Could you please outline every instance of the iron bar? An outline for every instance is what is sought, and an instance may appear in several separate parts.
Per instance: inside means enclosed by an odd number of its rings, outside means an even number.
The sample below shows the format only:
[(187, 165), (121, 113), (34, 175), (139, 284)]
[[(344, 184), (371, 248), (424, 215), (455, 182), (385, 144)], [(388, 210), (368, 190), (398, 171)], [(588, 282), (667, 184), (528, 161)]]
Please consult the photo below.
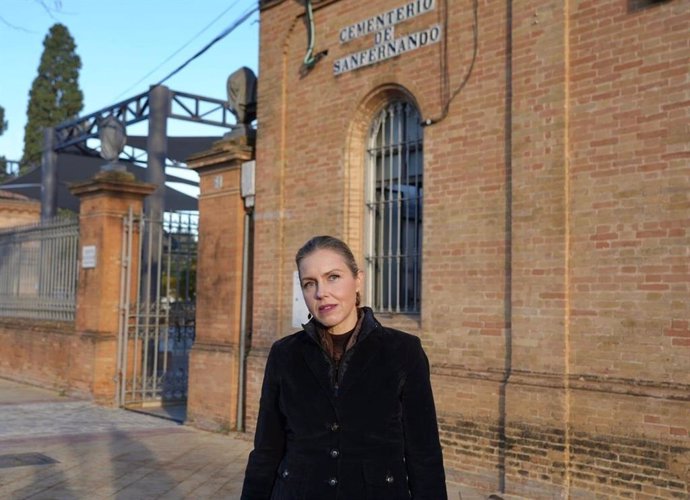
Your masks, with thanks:
[(128, 270), (127, 241), (128, 236), (127, 223), (132, 218), (132, 208), (130, 207), (127, 215), (122, 220), (121, 237), (120, 289), (118, 316), (118, 338), (116, 360), (116, 387), (115, 404), (120, 405), (122, 400), (122, 396), (121, 392), (124, 379), (123, 372), (123, 348), (127, 343), (122, 341), (124, 335), (126, 340), (127, 309), (126, 304), (127, 299), (126, 286)]
[[(153, 362), (152, 375), (152, 386), (151, 391), (152, 395), (158, 394), (158, 365), (160, 348), (161, 316), (160, 308), (161, 302), (161, 265), (160, 259), (158, 259), (157, 266), (155, 266), (156, 277), (154, 285), (153, 294), (154, 322), (151, 330), (153, 337), (151, 343), (154, 351), (152, 355)], [(157, 240), (156, 245), (156, 255), (163, 256), (163, 240), (162, 219), (159, 225), (158, 221), (152, 221), (151, 227), (160, 228), (157, 232), (156, 236)], [(168, 252), (167, 258), (169, 262), (170, 255)]]
[[(403, 241), (404, 247), (402, 251), (404, 255), (402, 269), (403, 281), (401, 285), (401, 289), (403, 294), (403, 306), (405, 310), (410, 309), (410, 285), (414, 286), (410, 281), (410, 252), (409, 229), (404, 232)], [(404, 147), (404, 186), (410, 186), (411, 154), (411, 147)], [(410, 117), (411, 111), (409, 105), (406, 108), (406, 123), (404, 129), (404, 140), (405, 144), (410, 144), (412, 138), (410, 137), (411, 131), (408, 126), (414, 117)], [(409, 193), (405, 196), (403, 205), (405, 224), (408, 224), (410, 203), (414, 203), (414, 196)], [(402, 171), (400, 177), (402, 182), (403, 175)]]
[(34, 225), (0, 231), (0, 316), (65, 321), (73, 321), (76, 307), (77, 251), (79, 232), (79, 224), (77, 220), (67, 219), (53, 219)]
[(392, 246), (393, 242), (393, 216), (391, 204), (393, 197), (393, 151), (395, 139), (393, 134), (396, 116), (394, 107), (390, 106), (390, 124), (388, 132), (388, 148), (387, 152), (388, 168), (388, 177), (386, 181), (388, 192), (386, 199), (386, 204), (387, 220), (385, 224), (387, 231), (387, 241), (385, 265), (387, 277), (387, 299), (384, 307), (390, 311), (392, 302), (393, 287), (392, 285), (391, 256), (393, 252)]
[(123, 307), (125, 318), (124, 330), (121, 338), (123, 343), (122, 382), (121, 400), (119, 404), (124, 405), (127, 391), (128, 370), (129, 344), (129, 331), (132, 319), (131, 316), (131, 305), (130, 301), (132, 288), (132, 272), (138, 262), (133, 260), (133, 252), (134, 214), (130, 207), (127, 219), (127, 232), (126, 253), (122, 259), (127, 261), (127, 270), (125, 287), (124, 291), (125, 295)]
[[(163, 373), (168, 374), (168, 353), (170, 348), (169, 341), (169, 320), (171, 309), (171, 305), (170, 301), (171, 297), (170, 289), (171, 281), (171, 265), (172, 261), (170, 248), (168, 249), (166, 263), (166, 273), (165, 298), (166, 310), (164, 315), (165, 319), (165, 323), (164, 336), (165, 334), (164, 344)], [(171, 231), (167, 232), (171, 234)]]
[[(148, 223), (148, 229), (146, 237), (146, 246), (145, 255), (146, 253), (144, 300), (143, 306), (144, 316), (143, 320), (144, 326), (143, 334), (142, 375), (142, 387), (141, 391), (142, 399), (146, 399), (148, 384), (148, 380), (149, 376), (148, 371), (150, 334), (152, 321), (151, 314), (152, 271), (152, 265), (154, 260), (153, 249), (153, 243), (154, 233), (152, 225)], [(150, 223), (152, 219), (147, 220)]]
[[(131, 396), (132, 400), (137, 400), (138, 374), (141, 368), (139, 360), (139, 350), (141, 327), (141, 321), (142, 317), (141, 310), (141, 283), (137, 283), (136, 290), (136, 297), (133, 310), (134, 318), (134, 331), (133, 354), (132, 373)], [(143, 267), (142, 256), (144, 245), (145, 236), (144, 232), (145, 226), (144, 216), (140, 214), (138, 223), (139, 229), (138, 248), (136, 253), (139, 264), (139, 274), (142, 275)]]
[(385, 209), (384, 201), (385, 197), (384, 185), (385, 173), (385, 152), (383, 149), (384, 142), (382, 137), (385, 132), (387, 113), (387, 109), (382, 111), (382, 121), (380, 125), (381, 131), (381, 146), (383, 154), (376, 159), (378, 172), (376, 186), (377, 219), (375, 225), (376, 237), (377, 239), (376, 252), (378, 259), (378, 267), (376, 275), (376, 288), (378, 296), (376, 307), (381, 310), (383, 308), (384, 286), (383, 280), (384, 274), (384, 231)]
[[(401, 281), (400, 276), (401, 235), (402, 231), (402, 192), (401, 178), (402, 174), (402, 148), (404, 129), (404, 118), (402, 104), (398, 103), (396, 106), (396, 110), (400, 117), (396, 122), (398, 129), (397, 137), (395, 143), (395, 158), (397, 163), (397, 167), (395, 172), (397, 185), (395, 190), (396, 192), (396, 203), (395, 208), (397, 212), (397, 220), (394, 227), (395, 233), (395, 256), (391, 257), (395, 259), (394, 263), (395, 279), (394, 287), (395, 293), (395, 311), (400, 312)], [(391, 178), (391, 186), (394, 181)]]

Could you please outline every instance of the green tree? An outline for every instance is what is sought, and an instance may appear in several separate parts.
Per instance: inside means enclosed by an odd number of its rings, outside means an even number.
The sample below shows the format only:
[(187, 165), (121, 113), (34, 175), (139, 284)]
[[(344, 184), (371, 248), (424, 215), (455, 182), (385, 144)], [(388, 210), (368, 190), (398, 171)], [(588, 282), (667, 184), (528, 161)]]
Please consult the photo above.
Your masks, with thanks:
[(4, 107), (0, 106), (0, 135), (2, 135), (7, 128), (8, 124), (8, 123), (5, 119), (5, 111)]
[(30, 91), (25, 130), (23, 156), (21, 162), (22, 172), (32, 165), (40, 163), (43, 141), (43, 128), (56, 125), (68, 119), (75, 118), (83, 107), (83, 94), (79, 87), (78, 79), (81, 66), (81, 59), (76, 53), (76, 45), (66, 26), (56, 22), (50, 29), (43, 42), (44, 48), (38, 69), (38, 75), (34, 80)]

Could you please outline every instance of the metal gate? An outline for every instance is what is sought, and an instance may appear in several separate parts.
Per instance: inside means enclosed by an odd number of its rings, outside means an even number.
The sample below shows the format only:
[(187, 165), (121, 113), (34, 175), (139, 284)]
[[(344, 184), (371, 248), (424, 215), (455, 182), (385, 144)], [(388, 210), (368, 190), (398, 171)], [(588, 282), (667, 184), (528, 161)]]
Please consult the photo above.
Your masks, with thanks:
[(198, 216), (184, 213), (165, 213), (163, 220), (150, 220), (142, 215), (131, 213), (123, 219), (120, 318), (117, 359), (118, 380), (117, 401), (119, 406), (142, 409), (171, 404), (185, 404), (187, 398), (189, 355), (195, 336), (196, 269), (198, 241)]

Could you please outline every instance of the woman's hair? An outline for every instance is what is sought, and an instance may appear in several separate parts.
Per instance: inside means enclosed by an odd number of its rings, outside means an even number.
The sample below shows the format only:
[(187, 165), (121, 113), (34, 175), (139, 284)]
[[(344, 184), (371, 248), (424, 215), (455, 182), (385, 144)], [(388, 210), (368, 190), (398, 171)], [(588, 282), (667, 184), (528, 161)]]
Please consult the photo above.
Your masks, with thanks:
[(296, 254), (295, 259), (298, 270), (300, 264), (303, 259), (312, 253), (317, 250), (324, 249), (332, 250), (342, 256), (347, 266), (355, 277), (360, 272), (356, 262), (353, 254), (348, 245), (339, 239), (331, 236), (323, 235), (313, 237), (309, 240), (300, 248)]

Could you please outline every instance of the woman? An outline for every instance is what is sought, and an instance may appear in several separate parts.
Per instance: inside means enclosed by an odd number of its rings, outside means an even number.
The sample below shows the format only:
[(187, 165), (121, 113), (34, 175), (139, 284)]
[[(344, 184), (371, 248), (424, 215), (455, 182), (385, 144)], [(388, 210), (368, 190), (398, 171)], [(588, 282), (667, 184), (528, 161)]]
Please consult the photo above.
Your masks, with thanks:
[(427, 359), (418, 338), (409, 334), (383, 327), (367, 307), (359, 307), (362, 275), (349, 248), (340, 240), (327, 236), (317, 236), (308, 241), (297, 253), (296, 260), (305, 302), (312, 317), (302, 331), (277, 341), (269, 353), (263, 384), (254, 448), (249, 457), (241, 500), (447, 500), (443, 465)]

